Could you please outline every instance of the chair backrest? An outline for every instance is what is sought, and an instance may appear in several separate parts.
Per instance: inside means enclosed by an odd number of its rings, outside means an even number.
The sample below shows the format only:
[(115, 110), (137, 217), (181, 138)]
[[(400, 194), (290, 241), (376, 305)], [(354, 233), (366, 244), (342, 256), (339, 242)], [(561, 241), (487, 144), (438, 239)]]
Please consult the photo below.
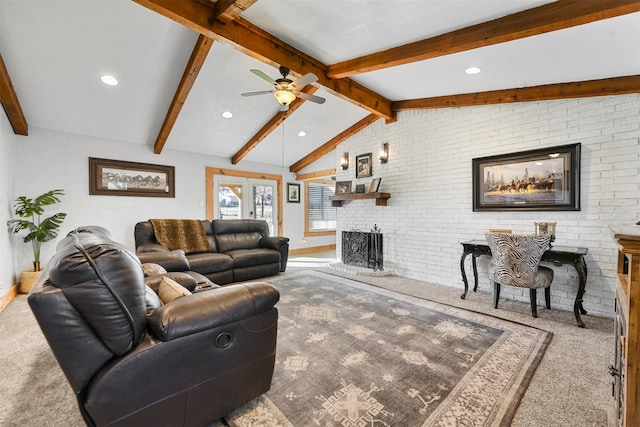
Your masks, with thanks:
[(536, 235), (528, 235), (501, 233), (486, 233), (486, 238), (492, 253), (492, 258), (489, 270), (489, 278), (493, 281), (505, 285), (532, 288), (540, 287), (538, 268), (543, 253), (550, 248), (550, 236)]
[(76, 393), (84, 388), (97, 370), (114, 357), (125, 354), (137, 345), (144, 336), (147, 323), (144, 278), (141, 265), (134, 253), (124, 246), (112, 240), (105, 229), (98, 227), (84, 227), (70, 232), (57, 246), (55, 254), (30, 292), (28, 302), (61, 367)]

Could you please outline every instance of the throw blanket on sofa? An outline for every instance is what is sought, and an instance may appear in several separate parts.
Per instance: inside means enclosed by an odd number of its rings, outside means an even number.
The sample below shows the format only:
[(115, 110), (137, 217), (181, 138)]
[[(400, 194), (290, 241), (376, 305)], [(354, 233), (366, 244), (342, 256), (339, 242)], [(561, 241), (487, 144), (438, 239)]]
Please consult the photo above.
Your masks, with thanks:
[(156, 240), (162, 245), (170, 250), (180, 249), (187, 253), (210, 251), (209, 243), (201, 221), (197, 220), (173, 219), (150, 219), (149, 221), (152, 223)]

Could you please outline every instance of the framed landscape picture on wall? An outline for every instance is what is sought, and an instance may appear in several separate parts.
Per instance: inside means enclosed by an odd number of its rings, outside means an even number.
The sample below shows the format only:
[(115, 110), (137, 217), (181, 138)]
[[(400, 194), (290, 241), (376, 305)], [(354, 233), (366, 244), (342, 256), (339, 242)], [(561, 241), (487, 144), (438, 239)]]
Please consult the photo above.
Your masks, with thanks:
[(175, 168), (170, 166), (96, 158), (89, 158), (89, 195), (131, 196), (175, 198)]
[(472, 163), (473, 193), (473, 211), (529, 210), (550, 211), (580, 211), (580, 171), (581, 143), (574, 144), (473, 159)]

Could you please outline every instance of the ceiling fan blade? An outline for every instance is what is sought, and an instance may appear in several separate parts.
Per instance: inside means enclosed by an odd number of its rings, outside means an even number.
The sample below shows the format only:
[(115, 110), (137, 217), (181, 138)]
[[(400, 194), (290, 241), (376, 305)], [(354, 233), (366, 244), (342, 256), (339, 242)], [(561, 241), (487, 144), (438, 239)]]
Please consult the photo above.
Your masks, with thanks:
[(308, 73), (292, 83), (288, 86), (292, 87), (297, 90), (300, 90), (309, 84), (314, 82), (318, 80), (318, 77), (314, 74), (312, 73)]
[(276, 92), (273, 90), (267, 90), (263, 91), (259, 91), (243, 93), (240, 95), (245, 97), (249, 96), (252, 96), (266, 94)]
[(271, 84), (275, 85), (276, 83), (276, 81), (261, 71), (256, 69), (251, 69), (250, 71), (259, 77), (265, 80)]
[(297, 94), (298, 97), (306, 100), (320, 104), (322, 104), (326, 101), (325, 98), (320, 97), (315, 95), (304, 93), (306, 92), (301, 92)]

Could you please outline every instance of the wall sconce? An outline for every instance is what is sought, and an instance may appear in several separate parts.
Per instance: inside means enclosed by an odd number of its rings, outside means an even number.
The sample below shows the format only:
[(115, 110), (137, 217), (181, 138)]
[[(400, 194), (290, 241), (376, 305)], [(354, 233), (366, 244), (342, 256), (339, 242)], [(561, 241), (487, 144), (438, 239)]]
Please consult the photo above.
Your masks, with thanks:
[(350, 153), (346, 152), (342, 155), (341, 164), (343, 170), (347, 170), (349, 167), (349, 154)]
[(387, 144), (386, 142), (381, 145), (380, 154), (379, 158), (382, 164), (384, 164), (388, 162), (389, 151), (388, 150), (388, 142)]

